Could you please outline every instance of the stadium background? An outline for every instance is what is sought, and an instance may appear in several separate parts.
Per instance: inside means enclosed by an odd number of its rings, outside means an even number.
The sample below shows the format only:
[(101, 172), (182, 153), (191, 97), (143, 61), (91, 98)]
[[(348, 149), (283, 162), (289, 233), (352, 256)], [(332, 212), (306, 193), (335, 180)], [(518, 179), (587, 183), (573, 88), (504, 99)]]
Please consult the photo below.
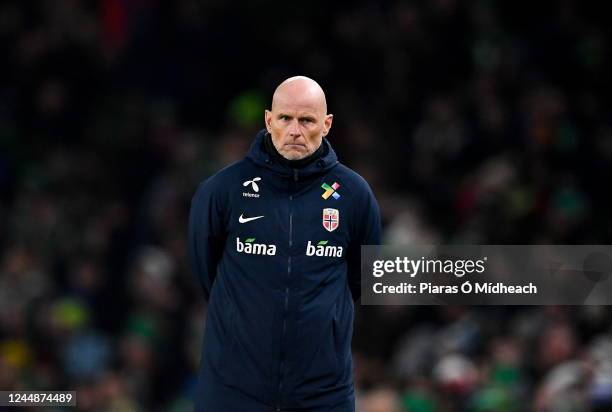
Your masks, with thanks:
[[(252, 1), (247, 4), (198, 0), (2, 1), (0, 5), (0, 49), (3, 55), (0, 82), (0, 390), (78, 390), (79, 411), (188, 411), (199, 357), (205, 306), (185, 259), (185, 230), (190, 199), (199, 180), (242, 156), (259, 127), (276, 83), (299, 73), (316, 78), (324, 88), (335, 120), (330, 139), (342, 161), (368, 178), (381, 204), (386, 242), (518, 244), (534, 243), (607, 244), (612, 230), (609, 190), (612, 156), (610, 30), (606, 14), (592, 2), (564, 1), (521, 2), (440, 0), (279, 3)], [(421, 412), (612, 411), (612, 339), (610, 307), (533, 307), (358, 307), (354, 343), (359, 412)]]

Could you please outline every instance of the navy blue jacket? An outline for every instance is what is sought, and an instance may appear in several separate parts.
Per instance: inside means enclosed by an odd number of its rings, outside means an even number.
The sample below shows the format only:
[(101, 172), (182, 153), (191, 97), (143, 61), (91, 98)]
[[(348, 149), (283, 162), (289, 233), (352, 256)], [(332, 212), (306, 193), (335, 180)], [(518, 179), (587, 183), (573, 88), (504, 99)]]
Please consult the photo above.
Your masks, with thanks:
[[(209, 412), (257, 411), (256, 405), (269, 405), (271, 410), (316, 409), (354, 400), (353, 371), (351, 348), (355, 300), (360, 297), (360, 245), (380, 243), (380, 217), (378, 205), (369, 186), (362, 177), (339, 162), (328, 141), (322, 141), (327, 148), (319, 159), (300, 169), (292, 169), (275, 161), (263, 148), (264, 129), (257, 136), (246, 158), (223, 169), (199, 185), (192, 201), (189, 225), (189, 251), (192, 268), (201, 284), (208, 307), (196, 409)], [(239, 407), (234, 405), (241, 398)]]

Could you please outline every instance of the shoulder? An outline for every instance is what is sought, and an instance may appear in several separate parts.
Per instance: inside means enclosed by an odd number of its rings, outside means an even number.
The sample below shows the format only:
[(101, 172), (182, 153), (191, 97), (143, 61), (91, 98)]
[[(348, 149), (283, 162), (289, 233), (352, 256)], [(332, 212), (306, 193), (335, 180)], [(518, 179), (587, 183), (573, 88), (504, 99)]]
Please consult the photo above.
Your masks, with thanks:
[(223, 168), (212, 175), (200, 181), (192, 198), (192, 204), (207, 203), (211, 201), (219, 205), (224, 205), (228, 200), (228, 193), (238, 185), (242, 185), (243, 181), (248, 180), (245, 176), (250, 176), (250, 171), (252, 167), (252, 163), (244, 159), (233, 163)]
[(201, 181), (199, 185), (217, 186), (221, 186), (227, 183), (235, 181), (240, 179), (240, 176), (244, 175), (245, 169), (249, 168), (250, 162), (245, 159), (241, 160), (226, 166), (210, 176)]
[(333, 170), (332, 175), (340, 181), (340, 184), (344, 186), (344, 191), (349, 193), (353, 196), (360, 198), (368, 195), (372, 195), (372, 189), (368, 183), (360, 174), (340, 162)]
[(225, 167), (208, 177), (203, 179), (198, 185), (197, 191), (208, 191), (223, 192), (234, 186), (241, 183), (249, 173), (252, 168), (252, 163), (245, 159), (233, 163)]
[(339, 163), (334, 169), (329, 177), (334, 179), (334, 183), (338, 183), (340, 186), (337, 191), (348, 203), (348, 207), (350, 211), (351, 221), (350, 226), (352, 233), (362, 233), (363, 227), (369, 227), (374, 228), (380, 225), (375, 222), (380, 222), (380, 210), (372, 189), (368, 183), (360, 174), (343, 164)]

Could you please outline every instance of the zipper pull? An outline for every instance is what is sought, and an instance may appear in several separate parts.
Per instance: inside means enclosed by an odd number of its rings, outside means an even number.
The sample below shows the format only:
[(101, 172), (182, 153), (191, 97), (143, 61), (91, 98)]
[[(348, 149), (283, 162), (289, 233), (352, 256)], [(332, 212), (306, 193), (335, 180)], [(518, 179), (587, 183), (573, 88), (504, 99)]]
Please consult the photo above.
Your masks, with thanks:
[(298, 180), (298, 171), (297, 169), (293, 169), (294, 171), (294, 181), (297, 182)]

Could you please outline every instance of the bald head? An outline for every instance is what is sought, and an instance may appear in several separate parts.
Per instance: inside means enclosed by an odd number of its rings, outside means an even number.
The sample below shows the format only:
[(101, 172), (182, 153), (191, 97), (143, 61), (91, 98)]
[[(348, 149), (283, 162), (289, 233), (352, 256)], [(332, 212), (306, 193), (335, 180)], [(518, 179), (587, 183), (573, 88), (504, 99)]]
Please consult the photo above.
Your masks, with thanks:
[(327, 108), (325, 95), (323, 90), (317, 82), (310, 78), (303, 76), (294, 76), (283, 81), (276, 89), (273, 95), (272, 102), (272, 111), (277, 106), (288, 102), (308, 106), (316, 109), (321, 115), (327, 115)]
[(333, 116), (327, 113), (327, 108), (325, 95), (318, 83), (308, 77), (296, 76), (283, 81), (276, 89), (273, 96), (271, 110), (265, 110), (265, 117), (266, 127), (271, 136), (273, 144), (279, 153), (287, 159), (292, 160), (302, 159), (313, 153), (322, 143), (323, 136), (327, 136), (332, 124)]

